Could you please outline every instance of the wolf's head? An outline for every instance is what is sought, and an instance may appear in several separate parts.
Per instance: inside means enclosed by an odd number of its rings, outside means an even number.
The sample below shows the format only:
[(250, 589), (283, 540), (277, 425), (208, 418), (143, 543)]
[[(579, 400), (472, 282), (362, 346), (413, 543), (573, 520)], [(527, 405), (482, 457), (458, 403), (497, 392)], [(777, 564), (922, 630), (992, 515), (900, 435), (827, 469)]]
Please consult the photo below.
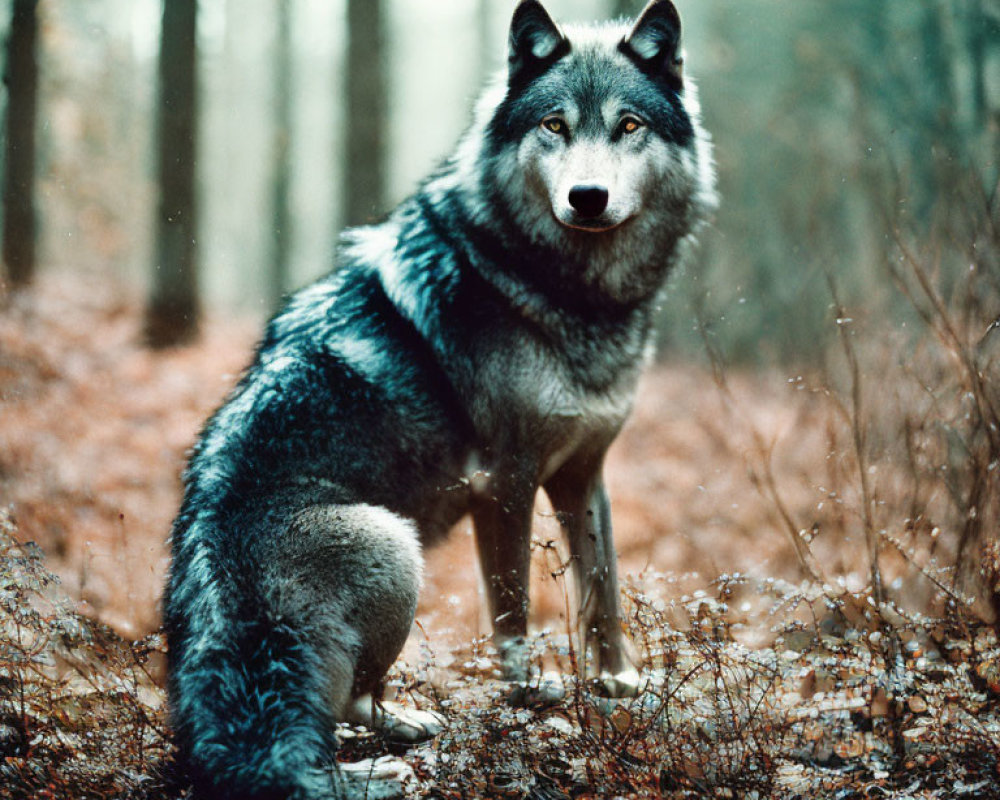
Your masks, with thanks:
[(584, 232), (603, 233), (626, 224), (640, 214), (649, 194), (655, 190), (659, 171), (669, 169), (679, 153), (690, 146), (694, 135), (691, 119), (683, 104), (679, 16), (670, 0), (651, 3), (626, 36), (594, 36), (609, 30), (589, 30), (574, 43), (558, 29), (537, 0), (523, 0), (514, 14), (510, 31), (507, 109), (500, 119), (518, 141), (517, 157), (530, 186), (548, 202), (552, 216), (559, 224)]
[(671, 0), (652, 0), (635, 22), (559, 28), (537, 0), (521, 0), (514, 13), (509, 34), (509, 64), (504, 84), (487, 104), (485, 189), (494, 201), (500, 202), (531, 238), (565, 252), (586, 253), (588, 262), (600, 261), (605, 282), (613, 261), (635, 264), (672, 254), (673, 244), (690, 233), (714, 202), (710, 146), (700, 126), (696, 92), (683, 73), (680, 18)]

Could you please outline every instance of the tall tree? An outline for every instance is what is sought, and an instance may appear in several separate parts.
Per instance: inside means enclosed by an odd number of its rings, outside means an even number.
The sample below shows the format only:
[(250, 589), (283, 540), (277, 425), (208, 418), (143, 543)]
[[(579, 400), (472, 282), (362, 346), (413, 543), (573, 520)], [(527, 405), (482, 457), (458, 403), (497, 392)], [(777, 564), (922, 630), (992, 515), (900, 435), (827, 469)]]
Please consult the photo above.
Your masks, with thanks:
[(35, 157), (35, 129), (37, 98), (37, 0), (14, 0), (7, 50), (7, 60), (4, 81), (8, 90), (8, 104), (6, 122), (5, 174), (3, 192), (3, 260), (10, 283), (15, 286), (27, 284), (33, 277), (35, 266), (36, 219), (34, 197)]
[(199, 312), (197, 272), (197, 214), (195, 175), (197, 115), (196, 33), (197, 0), (164, 0), (159, 61), (158, 171), (159, 195), (153, 280), (146, 318), (146, 335), (150, 346), (163, 347), (181, 343), (193, 337), (197, 331)]
[(385, 60), (382, 0), (347, 0), (347, 30), (348, 36), (345, 77), (346, 99), (346, 145), (343, 192), (344, 224), (355, 225), (371, 221), (383, 212), (385, 201), (385, 171), (388, 115), (387, 110), (387, 81)]
[(289, 262), (289, 253), (291, 238), (291, 218), (289, 193), (291, 178), (290, 150), (292, 121), (291, 116), (292, 75), (291, 16), (291, 0), (277, 0), (277, 33), (275, 45), (275, 105), (274, 109), (275, 117), (272, 150), (273, 155), (272, 220), (273, 229), (270, 277), (269, 284), (272, 306), (276, 307), (290, 287)]

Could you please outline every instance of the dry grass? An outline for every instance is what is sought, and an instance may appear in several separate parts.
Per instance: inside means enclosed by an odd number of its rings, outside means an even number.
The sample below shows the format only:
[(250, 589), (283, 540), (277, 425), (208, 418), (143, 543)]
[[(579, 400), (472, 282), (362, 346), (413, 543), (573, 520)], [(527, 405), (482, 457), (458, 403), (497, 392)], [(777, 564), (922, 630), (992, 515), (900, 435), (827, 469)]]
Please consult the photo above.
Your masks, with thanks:
[(46, 570), (39, 548), (18, 543), (8, 514), (0, 514), (0, 688), (0, 782), (8, 798), (77, 798), (89, 800), (123, 797), (139, 798), (164, 796), (163, 769), (170, 747), (161, 691), (150, 674), (150, 661), (162, 657), (163, 645), (157, 635), (129, 643), (107, 627), (82, 615), (59, 589), (57, 579)]
[[(891, 656), (870, 592), (830, 594), (819, 589), (757, 584), (733, 577), (716, 582), (713, 592), (672, 602), (633, 591), (628, 592), (629, 630), (641, 647), (650, 683), (634, 701), (612, 702), (587, 693), (584, 686), (570, 679), (567, 699), (544, 708), (523, 709), (503, 703), (504, 688), (478, 674), (452, 680), (448, 698), (438, 703), (451, 719), (451, 730), (408, 756), (425, 783), (414, 789), (414, 796), (441, 798), (743, 798), (990, 797), (1000, 774), (999, 647), (994, 631), (959, 615), (948, 618), (899, 618), (894, 628), (904, 639), (903, 651)], [(775, 637), (772, 647), (749, 649), (738, 641), (740, 627), (760, 624), (738, 612), (731, 601), (749, 591), (768, 597)], [(560, 656), (565, 673), (572, 674), (572, 640), (556, 636), (539, 647)], [(801, 611), (817, 621), (806, 625), (789, 620)]]

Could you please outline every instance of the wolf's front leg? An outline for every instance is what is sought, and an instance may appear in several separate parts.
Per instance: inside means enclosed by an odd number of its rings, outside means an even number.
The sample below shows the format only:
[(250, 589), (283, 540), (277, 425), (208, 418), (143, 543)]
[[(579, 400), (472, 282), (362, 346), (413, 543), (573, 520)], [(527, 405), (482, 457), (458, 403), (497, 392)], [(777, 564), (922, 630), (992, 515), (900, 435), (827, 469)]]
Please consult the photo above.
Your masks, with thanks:
[(494, 632), (494, 641), (500, 654), (502, 671), (505, 680), (526, 681), (529, 674), (529, 657), (526, 640), (529, 599), (530, 548), (531, 521), (534, 504), (534, 487), (524, 486), (512, 491), (497, 491), (479, 501), (473, 511), (477, 548), (490, 617)]
[(580, 609), (580, 624), (588, 650), (592, 649), (596, 658), (600, 685), (613, 697), (633, 696), (638, 692), (639, 676), (631, 654), (631, 646), (621, 629), (619, 614), (619, 593), (608, 497), (601, 476), (601, 459), (595, 466), (585, 463), (568, 464), (546, 483), (545, 490), (567, 534), (574, 566)]

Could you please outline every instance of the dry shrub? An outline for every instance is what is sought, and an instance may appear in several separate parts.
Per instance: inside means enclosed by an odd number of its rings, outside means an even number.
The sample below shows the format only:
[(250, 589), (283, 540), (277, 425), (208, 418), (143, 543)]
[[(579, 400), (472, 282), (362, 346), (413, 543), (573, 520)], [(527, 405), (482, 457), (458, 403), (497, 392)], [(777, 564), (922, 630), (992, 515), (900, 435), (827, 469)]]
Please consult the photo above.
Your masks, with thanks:
[[(995, 539), (1000, 528), (1000, 337), (997, 330), (1000, 314), (1000, 197), (970, 193), (961, 209), (953, 210), (947, 232), (928, 241), (897, 229), (888, 257), (890, 277), (911, 310), (911, 325), (887, 333), (884, 325), (868, 323), (857, 331), (841, 325), (843, 360), (849, 389), (832, 395), (851, 434), (853, 446), (844, 450), (854, 462), (855, 484), (862, 488), (860, 515), (869, 547), (871, 576), (878, 594), (882, 564), (902, 560), (895, 582), (901, 600), (916, 582), (928, 591), (919, 607), (941, 609), (941, 603), (971, 603), (980, 615), (997, 618)], [(863, 349), (858, 340), (863, 336), (889, 341), (887, 347)], [(848, 315), (837, 303), (838, 318)]]
[[(554, 656), (567, 677), (565, 697), (526, 708), (509, 702), (509, 689), (475, 669), (453, 681), (439, 707), (449, 716), (450, 728), (433, 743), (407, 755), (422, 782), (411, 790), (414, 797), (463, 798), (748, 798), (988, 797), (1000, 775), (999, 645), (994, 631), (958, 609), (944, 617), (903, 616), (898, 609), (880, 613), (870, 590), (835, 593), (828, 587), (750, 581), (742, 576), (724, 576), (708, 590), (674, 601), (626, 587), (627, 626), (641, 649), (647, 682), (639, 698), (617, 702), (600, 697), (580, 675), (572, 636), (547, 634), (536, 640), (539, 658)], [(761, 625), (762, 617), (745, 612), (739, 598), (749, 593), (768, 598), (766, 614), (775, 637), (771, 647), (750, 649), (740, 642), (741, 629)], [(889, 616), (903, 646), (895, 650), (882, 630)]]
[(109, 798), (165, 797), (165, 784), (159, 776), (170, 749), (162, 708), (162, 694), (150, 676), (150, 660), (162, 657), (162, 645), (157, 635), (133, 643), (123, 639), (108, 628), (80, 614), (59, 590), (57, 579), (44, 567), (40, 550), (32, 544), (18, 544), (10, 517), (0, 512), (0, 756), (0, 781), (6, 798), (105, 800)]
[[(870, 591), (836, 593), (829, 587), (723, 575), (707, 590), (674, 600), (664, 600), (670, 576), (649, 574), (644, 592), (626, 585), (626, 625), (640, 649), (648, 681), (640, 697), (620, 702), (599, 697), (581, 675), (583, 660), (572, 631), (543, 633), (535, 641), (537, 663), (552, 662), (567, 679), (561, 699), (541, 692), (511, 704), (510, 688), (492, 677), (489, 645), (478, 641), (473, 659), (454, 670), (443, 688), (429, 682), (433, 663), (399, 671), (394, 680), (402, 693), (444, 711), (451, 727), (434, 742), (403, 754), (418, 778), (409, 788), (410, 797), (465, 798), (556, 798), (837, 797), (982, 797), (998, 778), (1000, 717), (1000, 648), (995, 633), (956, 605), (941, 619), (908, 614), (887, 604), (879, 611)], [(0, 697), (0, 780), (10, 798), (174, 798), (182, 793), (163, 774), (171, 753), (162, 715), (162, 695), (150, 677), (149, 659), (163, 656), (157, 637), (132, 644), (79, 614), (64, 600), (34, 547), (17, 544), (7, 517), (0, 524), (1, 625), (0, 676), (5, 690)], [(745, 630), (769, 624), (774, 636), (772, 647), (750, 649), (740, 641)], [(888, 618), (903, 645), (897, 652), (888, 647), (883, 630)], [(382, 755), (390, 748), (368, 736), (362, 756)], [(749, 597), (766, 598), (764, 607), (746, 602)], [(553, 578), (564, 591), (563, 569)], [(357, 757), (349, 743), (341, 757)]]
[[(801, 573), (818, 584), (842, 582), (846, 572), (864, 575), (879, 603), (889, 597), (913, 610), (941, 612), (950, 601), (973, 606), (976, 613), (992, 620), (1000, 609), (996, 594), (998, 579), (995, 538), (1000, 525), (1000, 206), (1000, 198), (970, 192), (961, 210), (952, 209), (947, 233), (929, 239), (925, 230), (913, 234), (897, 229), (886, 253), (886, 279), (899, 289), (891, 308), (847, 308), (841, 303), (835, 278), (829, 277), (832, 319), (839, 340), (815, 370), (791, 381), (799, 391), (812, 395), (824, 418), (825, 464), (822, 471), (800, 477), (811, 484), (815, 501), (811, 509), (787, 502), (790, 482), (774, 468), (775, 444), (762, 435), (731, 389), (729, 374), (706, 336), (719, 393), (728, 400), (728, 426), (743, 431), (745, 464), (753, 482), (769, 501), (799, 560)], [(797, 441), (814, 446), (815, 431), (800, 430), (785, 446), (795, 447)]]

